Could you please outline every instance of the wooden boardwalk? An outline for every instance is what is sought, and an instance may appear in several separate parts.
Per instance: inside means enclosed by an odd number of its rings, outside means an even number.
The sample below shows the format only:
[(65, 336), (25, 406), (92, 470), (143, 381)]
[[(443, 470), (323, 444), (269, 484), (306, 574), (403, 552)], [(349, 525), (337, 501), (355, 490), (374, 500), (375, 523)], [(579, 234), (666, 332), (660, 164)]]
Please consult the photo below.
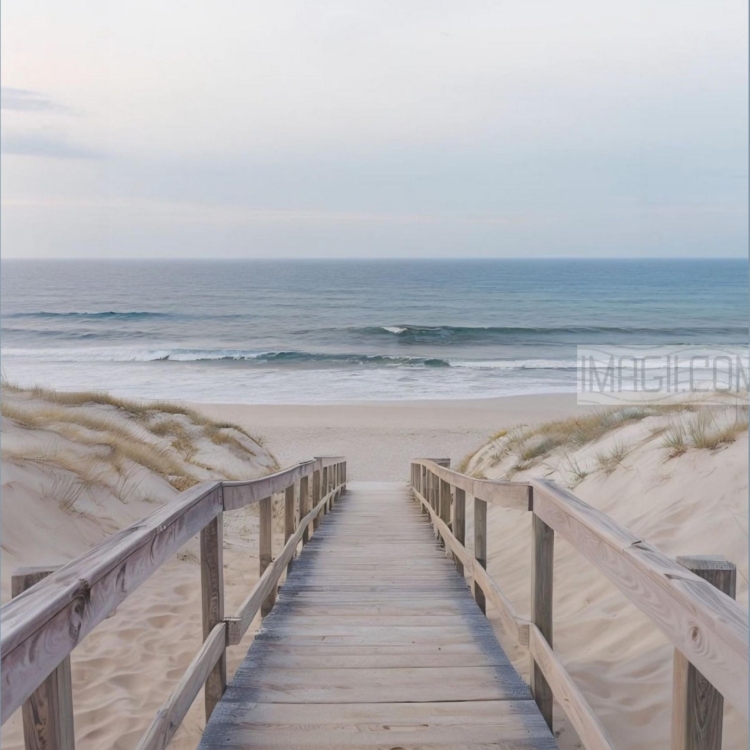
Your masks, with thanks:
[(540, 750), (557, 747), (528, 689), (509, 662), (460, 574), (436, 541), (433, 530), (404, 484), (352, 483), (294, 562), (274, 607), (208, 723), (200, 746), (202, 750), (221, 748), (491, 748)]

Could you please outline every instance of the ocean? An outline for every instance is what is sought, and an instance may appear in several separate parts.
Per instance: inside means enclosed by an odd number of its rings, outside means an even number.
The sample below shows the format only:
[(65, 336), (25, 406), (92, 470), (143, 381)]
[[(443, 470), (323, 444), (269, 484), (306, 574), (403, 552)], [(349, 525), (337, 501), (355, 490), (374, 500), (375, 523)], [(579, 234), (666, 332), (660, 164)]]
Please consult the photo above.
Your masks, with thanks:
[(748, 340), (748, 263), (744, 260), (449, 260), (43, 261), (7, 260), (2, 262), (0, 312), (3, 376), (12, 383), (60, 388), (107, 390), (122, 396), (222, 403), (308, 403), (346, 401), (483, 398), (522, 394), (576, 391), (575, 346), (645, 344), (746, 345)]

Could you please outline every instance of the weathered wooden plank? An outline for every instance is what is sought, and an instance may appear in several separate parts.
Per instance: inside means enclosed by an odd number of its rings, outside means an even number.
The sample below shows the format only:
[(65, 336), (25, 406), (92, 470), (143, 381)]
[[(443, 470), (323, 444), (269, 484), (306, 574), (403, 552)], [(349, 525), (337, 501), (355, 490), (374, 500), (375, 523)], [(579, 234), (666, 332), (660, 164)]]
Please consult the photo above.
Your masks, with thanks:
[[(556, 747), (526, 685), (514, 671), (498, 644), (491, 626), (471, 598), (465, 582), (438, 547), (418, 510), (408, 503), (408, 491), (365, 493), (352, 486), (303, 550), (279, 592), (278, 604), (264, 622), (223, 700), (207, 727), (200, 747), (331, 747), (352, 750), (356, 747), (413, 748), (432, 746), (514, 750)], [(343, 719), (361, 706), (381, 704), (389, 707), (377, 728)], [(434, 706), (438, 714), (460, 705), (467, 719), (447, 721), (443, 731), (431, 726), (417, 707)], [(466, 560), (469, 571), (476, 563), (434, 510), (436, 526), (450, 548)], [(266, 707), (287, 707), (292, 726), (279, 714), (276, 720), (266, 713), (259, 720), (247, 719), (246, 709), (264, 711)], [(471, 705), (492, 705), (492, 726), (480, 729), (490, 718), (474, 721)], [(509, 717), (499, 705), (520, 705), (515, 719), (500, 733), (496, 727)], [(403, 730), (396, 727), (401, 704), (409, 706)], [(326, 709), (332, 709), (333, 722), (327, 719)], [(310, 705), (315, 705), (314, 713), (304, 713)]]
[(748, 717), (748, 642), (750, 635), (747, 613), (734, 601), (627, 530), (612, 519), (551, 482), (533, 479), (535, 514), (570, 543), (620, 589), (629, 600), (649, 616), (656, 625), (737, 710)]
[[(205, 641), (212, 635), (217, 625), (224, 620), (223, 545), (223, 525), (222, 514), (218, 514), (200, 533), (201, 564), (202, 614), (203, 637)], [(214, 663), (215, 665), (207, 676), (204, 695), (206, 720), (208, 719), (226, 689), (226, 655), (224, 651)]]
[(247, 630), (262, 604), (276, 585), (281, 575), (294, 554), (297, 545), (311, 522), (321, 510), (324, 500), (320, 502), (304, 517), (295, 533), (286, 544), (276, 560), (266, 568), (259, 580), (241, 606), (236, 616), (225, 618), (228, 625), (228, 645), (238, 645)]
[[(22, 707), (22, 720), (25, 746), (26, 750), (74, 750), (75, 746), (74, 722), (70, 657), (66, 657), (32, 694)], [(11, 580), (11, 594), (15, 598), (47, 577), (60, 566), (23, 568), (14, 571)]]
[(226, 642), (226, 623), (218, 623), (205, 640), (200, 650), (187, 669), (184, 675), (167, 700), (160, 709), (151, 725), (137, 746), (137, 750), (164, 750), (177, 730), (198, 694), (220, 661), (225, 658)]
[[(435, 514), (420, 495), (416, 493), (418, 499), (433, 516), (433, 520), (443, 535), (454, 554), (461, 562), (473, 579), (474, 596), (481, 610), (486, 612), (486, 597), (496, 606), (503, 629), (517, 642), (521, 645), (528, 645), (528, 622), (519, 616), (515, 609), (496, 583), (486, 571), (481, 561), (473, 559), (467, 551), (450, 532), (440, 519), (435, 518)], [(482, 519), (480, 514), (479, 520), (481, 532)], [(477, 548), (482, 551), (481, 543)], [(485, 505), (483, 501), (475, 501)], [(477, 529), (475, 519), (475, 535)], [(486, 518), (483, 526), (486, 527)]]
[[(531, 621), (552, 649), (553, 643), (553, 573), (554, 551), (554, 531), (535, 514), (532, 519), (531, 601)], [(553, 691), (532, 654), (531, 673), (531, 689), (541, 713), (551, 730), (552, 729), (553, 711)]]
[(542, 673), (551, 690), (580, 738), (583, 746), (587, 750), (614, 750), (614, 746), (605, 729), (576, 685), (538, 627), (532, 625), (530, 629), (529, 649), (535, 665)]
[[(722, 696), (716, 689), (686, 658), (679, 650), (675, 650), (672, 719), (671, 750), (721, 750), (722, 745), (724, 701)], [(706, 555), (677, 557), (677, 562), (733, 599), (736, 595), (736, 566), (721, 556)]]
[(525, 699), (529, 697), (528, 688), (510, 666), (431, 668), (345, 669), (291, 670), (258, 670), (242, 664), (227, 691), (227, 700), (231, 702), (292, 703), (326, 703), (345, 704), (349, 703), (461, 701)]
[(505, 750), (552, 750), (557, 746), (530, 701), (478, 701), (472, 702), (347, 704), (338, 706), (327, 704), (279, 704), (255, 703), (247, 705), (226, 702), (223, 719), (206, 729), (203, 747), (241, 747), (250, 749), (299, 747), (314, 750), (326, 748), (404, 748), (451, 747)]
[(208, 482), (181, 493), (180, 497), (143, 520), (112, 536), (72, 562), (62, 567), (39, 584), (2, 607), (0, 619), (2, 702), (2, 723), (29, 697), (32, 692), (94, 627), (113, 612), (122, 601), (154, 572), (189, 539), (194, 536), (222, 510), (221, 485), (217, 482)]
[(507, 664), (507, 657), (501, 652), (494, 654), (485, 650), (446, 652), (436, 647), (429, 651), (420, 650), (416, 651), (404, 645), (400, 652), (384, 647), (366, 650), (356, 647), (352, 649), (352, 653), (344, 654), (336, 653), (340, 649), (324, 647), (317, 649), (302, 648), (280, 651), (266, 646), (248, 655), (246, 663), (254, 668), (275, 669), (335, 669), (396, 668), (451, 667), (498, 666)]

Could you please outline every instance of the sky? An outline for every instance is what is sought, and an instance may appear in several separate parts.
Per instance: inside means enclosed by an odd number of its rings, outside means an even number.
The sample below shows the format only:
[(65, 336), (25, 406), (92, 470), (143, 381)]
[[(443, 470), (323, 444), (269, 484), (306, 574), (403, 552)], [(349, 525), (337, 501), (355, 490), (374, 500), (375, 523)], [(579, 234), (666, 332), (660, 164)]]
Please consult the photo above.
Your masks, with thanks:
[(5, 0), (2, 5), (2, 257), (152, 258), (157, 257), (747, 257), (748, 110), (747, 9), (745, 0), (356, 0), (127, 0)]

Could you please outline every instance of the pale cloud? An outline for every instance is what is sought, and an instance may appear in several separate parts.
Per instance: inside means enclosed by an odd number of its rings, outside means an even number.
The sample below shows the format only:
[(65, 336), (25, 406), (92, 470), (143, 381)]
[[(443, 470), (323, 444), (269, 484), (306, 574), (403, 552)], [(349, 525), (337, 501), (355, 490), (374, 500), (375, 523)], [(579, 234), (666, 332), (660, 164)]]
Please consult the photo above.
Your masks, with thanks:
[(747, 203), (747, 7), (739, 0), (635, 0), (631, 2), (482, 0), (328, 0), (205, 4), (204, 0), (133, 0), (127, 4), (84, 0), (63, 7), (54, 0), (27, 0), (3, 8), (6, 33), (1, 54), (9, 88), (3, 90), (4, 254), (97, 255), (104, 247), (123, 255), (153, 254), (296, 255), (491, 254), (681, 255), (745, 254), (748, 236), (742, 208)]
[(11, 131), (12, 132), (3, 132), (0, 142), (2, 153), (6, 154), (58, 159), (83, 159), (100, 158), (100, 153), (69, 143), (64, 136), (57, 136), (43, 133)]
[(34, 91), (9, 87), (2, 87), (0, 91), (0, 109), (24, 112), (68, 112), (67, 108), (57, 102), (42, 94)]

